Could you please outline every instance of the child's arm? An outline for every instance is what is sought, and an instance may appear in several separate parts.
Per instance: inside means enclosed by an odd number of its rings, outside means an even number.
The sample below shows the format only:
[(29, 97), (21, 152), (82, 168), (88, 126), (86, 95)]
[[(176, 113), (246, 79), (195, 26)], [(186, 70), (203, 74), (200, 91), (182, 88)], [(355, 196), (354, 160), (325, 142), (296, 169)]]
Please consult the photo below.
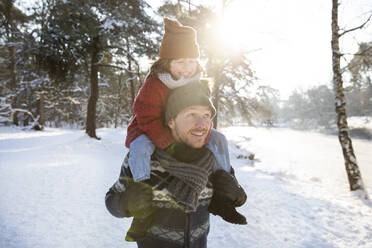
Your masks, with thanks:
[(133, 109), (137, 119), (138, 124), (141, 130), (143, 130), (156, 146), (162, 149), (166, 148), (174, 142), (174, 139), (169, 129), (170, 128), (165, 127), (163, 123), (164, 112), (168, 93), (169, 89), (159, 81), (155, 79), (152, 78), (148, 79), (140, 90), (134, 102)]

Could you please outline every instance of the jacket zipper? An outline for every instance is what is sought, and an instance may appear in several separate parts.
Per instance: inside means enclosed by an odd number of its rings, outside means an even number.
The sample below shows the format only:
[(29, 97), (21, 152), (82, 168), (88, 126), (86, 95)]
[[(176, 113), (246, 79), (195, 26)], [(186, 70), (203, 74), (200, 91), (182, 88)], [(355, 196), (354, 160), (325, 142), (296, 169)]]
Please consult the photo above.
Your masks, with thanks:
[(186, 214), (185, 225), (184, 242), (184, 246), (185, 248), (189, 248), (190, 246), (190, 214), (188, 213)]

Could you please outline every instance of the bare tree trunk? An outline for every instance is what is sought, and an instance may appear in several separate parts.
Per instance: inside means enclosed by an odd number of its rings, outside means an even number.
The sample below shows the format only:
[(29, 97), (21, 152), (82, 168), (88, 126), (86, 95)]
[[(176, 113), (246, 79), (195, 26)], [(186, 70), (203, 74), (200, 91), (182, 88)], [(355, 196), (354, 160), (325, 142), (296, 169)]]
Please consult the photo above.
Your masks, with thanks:
[(99, 52), (99, 40), (98, 36), (93, 38), (92, 49), (91, 67), (90, 84), (91, 87), (90, 92), (90, 96), (88, 102), (87, 116), (86, 125), (86, 132), (90, 137), (94, 138), (99, 139), (96, 134), (96, 109), (97, 101), (99, 96), (98, 79), (98, 64), (99, 56), (98, 58)]
[(138, 92), (139, 89), (142, 85), (144, 80), (142, 79), (140, 71), (140, 68), (137, 62), (136, 69), (136, 74), (138, 79), (138, 83), (137, 86), (135, 90), (135, 92)]
[(40, 125), (42, 130), (45, 125), (45, 118), (44, 101), (44, 93), (42, 92), (41, 91), (40, 96), (38, 101), (37, 112), (38, 112), (37, 114), (39, 117), (38, 122)]
[(135, 90), (135, 86), (132, 70), (132, 64), (130, 59), (128, 64), (129, 74), (129, 80), (131, 95), (131, 103), (132, 107), (135, 99), (136, 94)]
[[(19, 123), (18, 112), (16, 112), (18, 111), (14, 112), (12, 119), (13, 124), (17, 126), (19, 125)], [(16, 108), (17, 108), (17, 97), (16, 95), (12, 101), (11, 105), (13, 109)]]
[(128, 53), (127, 57), (128, 65), (128, 75), (130, 88), (131, 98), (131, 105), (133, 105), (135, 97), (135, 89), (133, 77), (132, 66), (132, 59), (130, 55), (130, 46), (129, 42), (130, 42), (128, 38), (126, 40), (127, 51)]
[[(12, 30), (13, 20), (13, 0), (6, 0), (5, 2), (4, 0), (5, 16), (5, 24), (6, 38), (8, 42), (10, 42), (14, 41), (14, 35)], [(9, 48), (8, 46), (9, 58), (9, 62), (8, 66), (10, 78), (10, 88), (15, 91), (17, 87), (18, 83), (17, 82), (16, 59), (16, 50), (14, 46), (10, 46)], [(13, 115), (13, 122), (14, 126), (19, 124), (18, 116), (18, 112), (16, 111)], [(13, 109), (17, 108), (17, 96), (16, 93), (14, 97), (12, 100), (11, 105)]]
[(118, 78), (118, 91), (116, 107), (117, 107), (115, 115), (115, 116), (114, 124), (116, 129), (118, 125), (118, 120), (120, 116), (121, 106), (121, 97), (122, 83), (122, 79), (123, 75), (121, 72)]
[(215, 106), (216, 110), (216, 114), (213, 120), (213, 126), (216, 130), (218, 126), (219, 102), (220, 102), (220, 67), (218, 63), (216, 66), (215, 76), (215, 80), (213, 86), (213, 105)]
[[(338, 0), (332, 0), (332, 40), (331, 44), (332, 48), (332, 56), (333, 78), (333, 84), (335, 95), (335, 109), (337, 116), (338, 137), (343, 153), (345, 164), (347, 174), (351, 191), (360, 190), (364, 191), (365, 190), (363, 182), (361, 175), (353, 149), (352, 142), (349, 136), (349, 129), (347, 121), (346, 110), (346, 104), (345, 97), (343, 91), (343, 83), (340, 65), (340, 60), (341, 56), (339, 45), (339, 40), (338, 11)], [(366, 199), (368, 194), (365, 194)]]
[[(224, 68), (221, 68), (221, 62), (222, 58), (218, 56), (217, 57), (217, 63), (215, 66), (215, 71), (214, 75), (215, 77), (215, 81), (213, 85), (213, 103), (216, 109), (216, 115), (214, 118), (213, 123), (213, 127), (217, 129), (218, 125), (218, 124), (219, 105), (221, 96), (220, 95), (222, 82), (221, 81), (221, 70)], [(222, 20), (223, 18), (225, 13), (225, 9), (227, 5), (227, 0), (222, 0), (221, 14)], [(221, 46), (219, 49), (223, 49)], [(221, 51), (218, 52), (221, 53)]]
[[(17, 79), (16, 60), (16, 58), (15, 47), (9, 47), (10, 63), (9, 62), (10, 81), (10, 86), (12, 90), (16, 91), (17, 89), (17, 84), (18, 86)], [(15, 94), (11, 104), (12, 108), (17, 108), (18, 97), (17, 94)], [(13, 118), (13, 123), (14, 125), (18, 125), (19, 120), (18, 119), (18, 114), (16, 113), (14, 113)]]
[(17, 79), (16, 62), (16, 56), (15, 47), (10, 47), (9, 49), (10, 57), (10, 61), (9, 68), (11, 80), (11, 88), (14, 89), (16, 88), (18, 84), (17, 83)]

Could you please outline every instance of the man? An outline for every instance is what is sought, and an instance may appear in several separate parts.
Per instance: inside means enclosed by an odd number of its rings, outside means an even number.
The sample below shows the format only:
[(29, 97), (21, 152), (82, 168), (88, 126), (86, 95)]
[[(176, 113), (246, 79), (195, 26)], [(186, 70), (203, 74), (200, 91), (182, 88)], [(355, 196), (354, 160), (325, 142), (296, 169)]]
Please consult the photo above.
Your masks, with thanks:
[(209, 230), (209, 213), (217, 214), (229, 222), (237, 224), (246, 224), (245, 217), (235, 211), (235, 207), (243, 205), (246, 199), (246, 195), (244, 191), (239, 185), (233, 174), (233, 168), (229, 174), (223, 170), (219, 170), (213, 155), (205, 146), (212, 127), (212, 120), (215, 115), (215, 109), (210, 99), (210, 92), (207, 84), (198, 81), (176, 89), (171, 92), (168, 98), (164, 118), (166, 124), (170, 129), (172, 135), (176, 142), (165, 150), (156, 149), (151, 159), (151, 178), (143, 182), (133, 182), (127, 160), (122, 167), (119, 179), (110, 189), (106, 196), (106, 206), (110, 213), (117, 217), (134, 217), (131, 227), (126, 236), (126, 241), (136, 241), (139, 248), (179, 248), (183, 247), (196, 248), (202, 248), (207, 247), (207, 237)]

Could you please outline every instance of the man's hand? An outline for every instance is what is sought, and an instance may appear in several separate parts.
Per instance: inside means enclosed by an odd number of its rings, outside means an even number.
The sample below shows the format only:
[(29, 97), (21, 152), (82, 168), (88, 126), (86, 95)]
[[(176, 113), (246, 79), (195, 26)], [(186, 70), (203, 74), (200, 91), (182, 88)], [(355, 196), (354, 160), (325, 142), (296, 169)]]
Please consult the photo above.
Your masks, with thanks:
[(247, 196), (243, 189), (239, 184), (236, 179), (233, 175), (223, 170), (218, 170), (212, 175), (211, 180), (211, 181), (213, 185), (213, 190), (217, 193), (223, 196), (232, 201), (233, 205), (236, 207), (241, 206), (246, 202)]
[(142, 219), (147, 217), (153, 213), (152, 202), (152, 188), (148, 184), (141, 182), (131, 182), (121, 197), (120, 202), (120, 206), (123, 211), (129, 211), (133, 216), (137, 218)]
[(247, 223), (245, 216), (244, 216), (238, 212), (236, 210), (232, 202), (228, 201), (226, 201), (226, 198), (219, 194), (218, 193), (214, 193), (210, 204), (208, 208), (209, 212), (215, 215), (221, 216), (225, 221), (235, 224), (246, 225)]

